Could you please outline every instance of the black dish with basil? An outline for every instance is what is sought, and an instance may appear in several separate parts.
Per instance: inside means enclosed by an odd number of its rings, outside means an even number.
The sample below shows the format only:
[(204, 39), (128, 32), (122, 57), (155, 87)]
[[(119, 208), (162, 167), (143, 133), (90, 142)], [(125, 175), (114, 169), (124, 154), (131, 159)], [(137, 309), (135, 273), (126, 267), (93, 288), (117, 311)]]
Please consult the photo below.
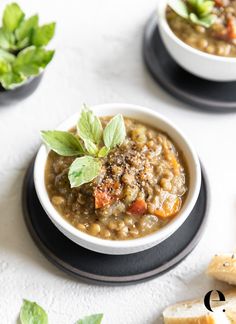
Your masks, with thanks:
[(121, 114), (114, 117), (96, 117), (89, 109), (84, 109), (81, 114), (77, 126), (69, 132), (53, 131), (42, 131), (42, 137), (44, 141), (51, 149), (47, 161), (45, 173), (45, 183), (50, 200), (59, 213), (70, 223), (79, 230), (97, 237), (114, 240), (123, 240), (141, 237), (159, 230), (178, 214), (185, 198), (188, 186), (187, 179), (187, 171), (180, 153), (169, 137), (158, 130), (131, 118), (123, 118)]
[(236, 0), (215, 0), (211, 1), (207, 0), (169, 0), (169, 5), (167, 8), (166, 15), (168, 23), (170, 27), (177, 37), (190, 46), (197, 49), (210, 54), (227, 57), (236, 57)]
[(50, 42), (54, 35), (55, 27), (55, 22), (39, 26), (39, 16), (36, 14), (26, 19), (25, 14), (17, 3), (11, 3), (5, 7), (2, 18), (2, 25), (0, 28), (0, 91), (11, 90), (27, 83), (28, 79), (30, 81), (42, 72), (53, 58), (54, 54), (54, 50), (47, 50), (45, 46)]

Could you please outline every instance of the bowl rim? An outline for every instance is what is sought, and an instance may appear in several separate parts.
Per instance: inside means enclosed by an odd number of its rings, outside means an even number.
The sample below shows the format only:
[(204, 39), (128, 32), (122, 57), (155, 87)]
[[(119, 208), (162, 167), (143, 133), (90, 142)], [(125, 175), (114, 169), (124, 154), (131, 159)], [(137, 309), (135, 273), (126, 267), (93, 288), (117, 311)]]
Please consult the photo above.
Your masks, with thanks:
[[(195, 205), (200, 192), (201, 180), (201, 171), (200, 162), (197, 154), (191, 143), (175, 125), (168, 119), (154, 110), (138, 105), (122, 103), (109, 103), (106, 104), (90, 106), (92, 110), (100, 111), (99, 116), (103, 116), (102, 109), (119, 109), (123, 110), (127, 109), (129, 112), (145, 114), (160, 121), (165, 124), (176, 133), (183, 144), (188, 150), (194, 163), (195, 182), (192, 186), (192, 195), (189, 199), (188, 195), (181, 213), (181, 212), (165, 226), (159, 230), (146, 236), (127, 240), (108, 240), (96, 237), (78, 230), (60, 215), (50, 201), (45, 185), (44, 177), (43, 175), (43, 180), (40, 176), (45, 173), (45, 165), (49, 151), (44, 143), (41, 145), (36, 156), (34, 167), (34, 182), (37, 195), (42, 206), (54, 224), (58, 224), (63, 234), (68, 233), (80, 240), (87, 241), (90, 246), (95, 245), (105, 249), (108, 248), (113, 248), (114, 250), (128, 248), (136, 248), (144, 246), (156, 241), (158, 244), (176, 231), (180, 227), (190, 214)], [(65, 119), (56, 129), (63, 130), (73, 127), (80, 113), (80, 108), (79, 111)], [(43, 165), (41, 165), (41, 159), (45, 160)], [(185, 151), (180, 146), (179, 149)], [(42, 180), (44, 185), (40, 185)], [(189, 190), (190, 192), (191, 187), (190, 185)], [(188, 164), (187, 158), (186, 163)], [(187, 200), (189, 200), (187, 205)]]
[(158, 5), (158, 18), (157, 25), (161, 25), (161, 26), (172, 40), (178, 44), (180, 46), (191, 53), (202, 57), (202, 58), (210, 60), (219, 62), (236, 63), (236, 57), (230, 57), (220, 56), (212, 54), (207, 53), (193, 47), (192, 47), (177, 37), (170, 27), (167, 21), (166, 16), (166, 9), (168, 5), (168, 0), (159, 0)]

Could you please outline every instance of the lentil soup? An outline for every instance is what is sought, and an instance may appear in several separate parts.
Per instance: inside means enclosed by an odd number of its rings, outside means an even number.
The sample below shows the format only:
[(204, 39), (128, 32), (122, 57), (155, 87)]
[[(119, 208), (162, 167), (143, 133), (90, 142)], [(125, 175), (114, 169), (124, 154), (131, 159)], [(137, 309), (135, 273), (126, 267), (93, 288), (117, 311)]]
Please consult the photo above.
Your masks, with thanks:
[[(75, 158), (61, 156), (50, 150), (45, 171), (45, 181), (48, 194), (53, 205), (62, 216), (77, 229), (86, 233), (103, 239), (118, 240), (132, 239), (144, 236), (159, 230), (178, 214), (185, 198), (188, 187), (188, 181), (187, 170), (180, 152), (169, 138), (164, 134), (157, 130), (130, 118), (125, 118), (125, 125), (127, 135), (123, 143), (112, 150), (102, 161), (102, 168), (100, 174), (92, 181), (75, 188), (71, 188), (68, 178), (68, 169)], [(101, 117), (103, 128), (108, 122), (111, 117)]]
[(192, 47), (207, 53), (220, 56), (229, 57), (236, 57), (236, 0), (215, 0), (215, 5), (212, 12), (216, 18), (215, 22), (208, 28), (201, 25), (194, 24), (178, 15), (178, 14), (169, 7), (167, 7), (166, 15), (169, 26), (176, 36), (184, 42)]

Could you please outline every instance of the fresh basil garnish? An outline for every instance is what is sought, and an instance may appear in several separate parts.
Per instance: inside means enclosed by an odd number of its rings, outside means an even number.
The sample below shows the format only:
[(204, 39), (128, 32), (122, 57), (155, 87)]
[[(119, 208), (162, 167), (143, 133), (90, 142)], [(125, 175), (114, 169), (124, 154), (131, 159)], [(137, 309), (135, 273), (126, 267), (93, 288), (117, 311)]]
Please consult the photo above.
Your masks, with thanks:
[(181, 0), (168, 0), (168, 5), (180, 16), (186, 19), (188, 18), (189, 14), (188, 9), (186, 3), (185, 3)]
[(117, 146), (118, 145), (122, 144), (125, 138), (126, 134), (125, 126), (123, 116), (120, 114), (117, 115), (111, 119), (104, 130), (103, 134), (103, 138), (105, 146), (109, 149), (111, 149)]
[(79, 141), (76, 136), (75, 136), (71, 133), (63, 131), (59, 131), (55, 130), (56, 131), (43, 131), (41, 132), (41, 136), (43, 140), (47, 146), (58, 154), (64, 156), (76, 156), (81, 155), (84, 153), (84, 149)]
[(211, 26), (214, 22), (215, 21), (215, 17), (213, 15), (209, 15), (200, 19), (198, 18), (196, 14), (192, 13), (189, 15), (189, 19), (195, 24), (197, 24), (203, 26), (207, 28)]
[(100, 158), (107, 156), (110, 150), (110, 149), (105, 146), (104, 146), (99, 150), (98, 155), (98, 157), (102, 157)]
[(95, 315), (91, 315), (84, 318), (78, 321), (76, 324), (101, 324), (103, 318), (103, 314), (93, 314)]
[(83, 156), (85, 157), (80, 157), (74, 160), (69, 169), (68, 177), (70, 182), (71, 188), (80, 186), (81, 185), (85, 183), (87, 183), (91, 181), (98, 176), (101, 168), (101, 163), (98, 159), (91, 156)]
[[(60, 131), (41, 131), (41, 137), (47, 146), (58, 154), (64, 156), (83, 156), (74, 160), (69, 169), (68, 177), (70, 182), (71, 187), (77, 187), (83, 184), (91, 181), (98, 176), (101, 169), (102, 164), (100, 159), (106, 157), (113, 148), (123, 143), (126, 133), (124, 121), (122, 115), (117, 115), (111, 119), (103, 131), (102, 125), (100, 119), (90, 110), (85, 106), (81, 113), (77, 126), (77, 136), (73, 135), (72, 133)], [(29, 63), (30, 72), (33, 73), (34, 66), (31, 67)], [(105, 145), (106, 146), (102, 146), (102, 138)], [(1, 60), (0, 62), (0, 70), (1, 68)], [(78, 136), (82, 141), (78, 140)]]
[(81, 113), (79, 120), (77, 124), (77, 130), (80, 137), (84, 140), (88, 140), (94, 143), (95, 144), (99, 144), (100, 141), (102, 137), (102, 133), (103, 131), (100, 119), (96, 116), (95, 116), (91, 110), (90, 110), (85, 106)]
[(48, 324), (48, 317), (46, 313), (42, 307), (37, 304), (37, 303), (26, 300), (25, 299), (21, 308), (20, 314), (20, 318), (21, 324)]
[(180, 16), (191, 21), (192, 23), (204, 26), (204, 27), (209, 28), (215, 21), (216, 17), (212, 13), (212, 11), (215, 5), (215, 1), (205, 0), (186, 0), (186, 3), (182, 0), (168, 0), (168, 5)]
[(87, 139), (88, 140), (84, 140), (84, 145), (87, 151), (90, 155), (96, 155), (98, 153), (98, 149), (97, 145), (92, 142), (91, 140)]

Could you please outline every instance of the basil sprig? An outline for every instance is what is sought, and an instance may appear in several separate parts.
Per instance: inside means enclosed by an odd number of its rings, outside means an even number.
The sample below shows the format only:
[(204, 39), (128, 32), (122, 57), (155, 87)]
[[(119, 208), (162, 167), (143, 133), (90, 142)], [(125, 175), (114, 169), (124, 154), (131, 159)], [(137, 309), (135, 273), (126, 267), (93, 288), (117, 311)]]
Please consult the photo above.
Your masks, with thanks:
[[(44, 309), (40, 306), (37, 303), (26, 300), (24, 300), (23, 304), (20, 311), (20, 323), (23, 324), (48, 324), (48, 316)], [(101, 324), (103, 318), (103, 314), (92, 314), (94, 315), (87, 316), (77, 321), (76, 324)]]
[(69, 132), (59, 131), (42, 131), (41, 136), (45, 144), (52, 150), (58, 154), (64, 156), (79, 156), (74, 160), (69, 169), (68, 176), (71, 187), (77, 187), (83, 184), (91, 181), (98, 176), (102, 166), (101, 159), (107, 156), (111, 150), (123, 143), (126, 135), (126, 131), (123, 117), (120, 114), (115, 116), (109, 121), (104, 130), (100, 120), (88, 107), (84, 106), (82, 110), (78, 121), (75, 135)]
[(39, 27), (39, 18), (37, 14), (26, 19), (24, 13), (17, 3), (11, 3), (6, 6), (2, 18), (2, 27), (0, 27), (0, 84), (6, 89), (12, 89), (24, 83), (29, 77), (38, 75), (48, 64), (52, 59), (54, 55), (54, 51), (49, 51), (44, 48), (54, 36), (55, 28), (55, 23), (49, 23)]
[(179, 0), (168, 0), (168, 5), (180, 16), (191, 21), (192, 23), (204, 26), (204, 27), (208, 28), (215, 22), (216, 16), (212, 14), (212, 11), (216, 2), (209, 0), (185, 0), (187, 1)]

